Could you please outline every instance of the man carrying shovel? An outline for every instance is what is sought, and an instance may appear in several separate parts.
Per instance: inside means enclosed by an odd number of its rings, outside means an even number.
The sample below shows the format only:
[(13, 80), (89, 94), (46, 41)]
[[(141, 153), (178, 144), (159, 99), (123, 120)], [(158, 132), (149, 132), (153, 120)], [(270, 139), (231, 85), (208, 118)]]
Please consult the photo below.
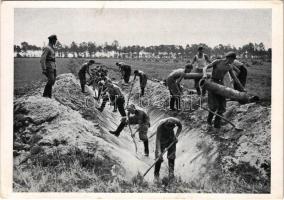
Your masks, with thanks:
[[(174, 174), (175, 156), (177, 139), (182, 130), (182, 125), (179, 119), (173, 117), (169, 117), (161, 120), (157, 128), (156, 143), (156, 149), (155, 153), (156, 159), (157, 160), (155, 164), (154, 175), (155, 180), (159, 180), (159, 174), (161, 165), (163, 161), (163, 157), (164, 150), (168, 148), (167, 156), (168, 160), (169, 172), (169, 178), (170, 180), (174, 178)], [(174, 134), (174, 129), (177, 125), (178, 128), (176, 134)]]
[(121, 62), (115, 64), (118, 66), (121, 73), (122, 77), (123, 78), (125, 83), (128, 83), (130, 78), (131, 72), (131, 66)]
[[(135, 105), (132, 104), (127, 107), (128, 113), (128, 123), (127, 121), (127, 120), (122, 120), (116, 131), (108, 131), (112, 134), (113, 134), (118, 137), (120, 134), (120, 133), (129, 122), (130, 125), (138, 124), (138, 128), (136, 132), (138, 132), (140, 140), (142, 140), (144, 145), (144, 152), (145, 156), (149, 157), (149, 146), (148, 139), (147, 135), (148, 129), (150, 126), (150, 119), (146, 112), (145, 112), (142, 110), (136, 108)], [(132, 114), (132, 116), (129, 115)]]
[[(244, 88), (233, 72), (233, 68), (232, 64), (236, 58), (236, 54), (233, 52), (229, 52), (225, 55), (225, 59), (218, 59), (214, 61), (210, 64), (203, 68), (203, 79), (208, 77), (207, 76), (206, 70), (210, 68), (213, 68), (212, 74), (211, 81), (218, 84), (224, 85), (223, 80), (228, 71), (233, 80), (235, 84), (237, 84), (241, 91), (245, 91)], [(226, 98), (222, 96), (211, 91), (208, 91), (208, 106), (210, 111), (207, 118), (207, 122), (209, 126), (209, 129), (211, 129), (212, 122), (214, 115), (213, 113), (216, 112), (219, 116), (216, 115), (214, 121), (214, 128), (218, 128), (217, 129), (221, 128), (221, 118), (222, 114), (226, 111)]]

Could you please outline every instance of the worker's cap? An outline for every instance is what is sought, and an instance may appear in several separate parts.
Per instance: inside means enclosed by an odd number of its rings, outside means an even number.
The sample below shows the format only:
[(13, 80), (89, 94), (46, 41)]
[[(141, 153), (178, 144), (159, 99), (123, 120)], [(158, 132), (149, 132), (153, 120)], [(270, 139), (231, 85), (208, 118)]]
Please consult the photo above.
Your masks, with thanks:
[(200, 46), (198, 47), (198, 51), (203, 50), (203, 48), (204, 47)]
[(93, 60), (89, 60), (90, 65), (91, 64), (94, 64), (96, 62)]
[(53, 34), (54, 35), (51, 35), (47, 38), (50, 40), (57, 40), (57, 36)]
[(117, 62), (116, 61), (116, 65), (119, 66), (121, 64)]
[(134, 74), (137, 74), (138, 72), (138, 70), (134, 70)]
[(129, 110), (135, 110), (136, 108), (134, 104), (129, 104), (131, 105), (128, 105), (126, 109)]
[(236, 53), (232, 51), (230, 51), (226, 53), (225, 56), (227, 58), (232, 58), (236, 59)]

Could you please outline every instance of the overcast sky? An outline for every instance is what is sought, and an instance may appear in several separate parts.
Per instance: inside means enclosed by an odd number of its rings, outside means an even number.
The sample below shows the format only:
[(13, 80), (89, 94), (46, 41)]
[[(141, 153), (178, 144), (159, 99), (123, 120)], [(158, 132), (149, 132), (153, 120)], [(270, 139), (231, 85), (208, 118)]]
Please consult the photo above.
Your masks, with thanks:
[(170, 44), (183, 45), (197, 43), (205, 43), (212, 47), (219, 44), (230, 44), (238, 47), (251, 42), (256, 43), (263, 42), (266, 48), (271, 47), (271, 9), (232, 9), (228, 10), (212, 9), (109, 9), (49, 9), (45, 8), (39, 9), (23, 8), (19, 8), (15, 10), (15, 34), (14, 36), (16, 45), (23, 41), (40, 46), (47, 42), (47, 37), (51, 34), (57, 34), (58, 38), (61, 43), (69, 45), (73, 41), (78, 42), (87, 41), (94, 41), (98, 44), (102, 44), (105, 42), (112, 43), (113, 40), (118, 40), (121, 45), (134, 45), (136, 44), (146, 46), (164, 44)]

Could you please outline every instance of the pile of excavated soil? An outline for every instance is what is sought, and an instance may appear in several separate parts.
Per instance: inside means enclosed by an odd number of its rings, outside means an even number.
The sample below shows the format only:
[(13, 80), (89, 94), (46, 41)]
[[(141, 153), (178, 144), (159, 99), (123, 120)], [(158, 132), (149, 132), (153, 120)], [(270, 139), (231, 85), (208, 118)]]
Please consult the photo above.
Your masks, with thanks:
[[(42, 87), (32, 94), (25, 95), (14, 100), (14, 164), (18, 166), (33, 162), (34, 158), (45, 160), (54, 154), (62, 156), (69, 154), (76, 150), (111, 163), (116, 170), (117, 175), (123, 179), (129, 180), (139, 172), (144, 172), (154, 162), (155, 134), (150, 140), (150, 158), (146, 158), (141, 155), (143, 151), (143, 145), (136, 136), (135, 140), (138, 145), (138, 154), (135, 153), (134, 146), (129, 129), (125, 128), (118, 138), (108, 133), (108, 130), (115, 130), (120, 121), (120, 114), (112, 112), (112, 108), (108, 104), (102, 113), (98, 112), (96, 108), (100, 104), (93, 99), (94, 92), (89, 86), (87, 94), (81, 94), (79, 82), (72, 74), (63, 74), (58, 77), (54, 87), (54, 99), (41, 98)], [(228, 102), (226, 117), (246, 130), (239, 132), (232, 129), (229, 124), (225, 124), (217, 134), (213, 135), (207, 132), (204, 127), (206, 119), (207, 111), (201, 110), (196, 106), (191, 110), (175, 113), (164, 110), (169, 95), (166, 87), (158, 82), (148, 81), (145, 97), (141, 101), (151, 100), (147, 107), (141, 106), (150, 115), (151, 125), (148, 135), (154, 134), (161, 119), (171, 116), (177, 117), (182, 121), (183, 127), (177, 146), (175, 173), (184, 181), (189, 182), (199, 188), (207, 191), (240, 192), (270, 192), (270, 186), (270, 109), (254, 103), (240, 106), (237, 102)], [(131, 103), (139, 104), (138, 98), (139, 84), (135, 83)], [(162, 164), (162, 176), (167, 176), (167, 161)], [(123, 86), (118, 83), (124, 90), (127, 99), (130, 86)], [(146, 177), (150, 182), (153, 178), (153, 168)], [(193, 96), (195, 103), (199, 102), (197, 96)], [(135, 130), (135, 125), (131, 128)]]

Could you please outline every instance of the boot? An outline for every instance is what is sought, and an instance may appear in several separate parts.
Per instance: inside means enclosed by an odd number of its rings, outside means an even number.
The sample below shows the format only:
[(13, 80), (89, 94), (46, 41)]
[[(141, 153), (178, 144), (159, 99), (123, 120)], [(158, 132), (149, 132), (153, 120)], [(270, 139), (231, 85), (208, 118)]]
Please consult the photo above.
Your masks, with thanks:
[(169, 173), (169, 180), (172, 180), (174, 177), (174, 171), (175, 159), (168, 159)]
[(110, 133), (118, 137), (120, 134), (120, 133), (124, 128), (126, 124), (125, 122), (121, 122), (117, 128), (116, 131), (109, 131)]
[(207, 124), (211, 125), (212, 124), (212, 120), (214, 116), (214, 114), (210, 112), (209, 113), (207, 119)]
[(215, 116), (214, 124), (214, 128), (218, 128), (217, 129), (221, 128), (221, 118), (217, 116)]
[(161, 162), (160, 160), (156, 162), (154, 172), (154, 177), (155, 179), (159, 179), (159, 174), (161, 166), (162, 160)]
[(145, 156), (147, 156), (148, 158), (149, 154), (149, 146), (148, 142), (149, 144), (148, 140), (148, 139), (143, 142), (144, 144), (144, 150)]

